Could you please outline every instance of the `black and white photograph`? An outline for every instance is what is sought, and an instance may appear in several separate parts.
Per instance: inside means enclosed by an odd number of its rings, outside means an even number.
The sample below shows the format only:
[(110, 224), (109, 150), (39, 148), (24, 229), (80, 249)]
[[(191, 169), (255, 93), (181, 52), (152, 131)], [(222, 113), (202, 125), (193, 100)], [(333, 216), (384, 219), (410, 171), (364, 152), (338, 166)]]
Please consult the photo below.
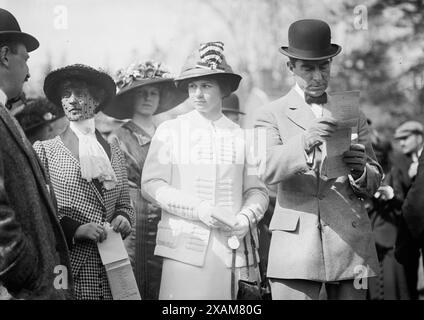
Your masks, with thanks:
[(284, 300), (381, 300), (424, 300), (424, 0), (120, 0), (0, 0), (0, 300), (134, 300), (146, 305), (161, 300), (157, 315), (178, 316), (260, 315), (268, 305)]

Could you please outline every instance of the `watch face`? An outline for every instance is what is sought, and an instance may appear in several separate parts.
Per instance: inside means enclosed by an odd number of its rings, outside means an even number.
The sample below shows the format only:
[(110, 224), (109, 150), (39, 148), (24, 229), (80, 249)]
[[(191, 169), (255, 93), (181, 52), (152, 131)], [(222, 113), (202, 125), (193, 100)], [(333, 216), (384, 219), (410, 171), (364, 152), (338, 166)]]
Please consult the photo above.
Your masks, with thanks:
[(240, 245), (240, 243), (237, 237), (235, 236), (233, 236), (229, 238), (227, 242), (228, 246), (232, 249), (237, 249)]

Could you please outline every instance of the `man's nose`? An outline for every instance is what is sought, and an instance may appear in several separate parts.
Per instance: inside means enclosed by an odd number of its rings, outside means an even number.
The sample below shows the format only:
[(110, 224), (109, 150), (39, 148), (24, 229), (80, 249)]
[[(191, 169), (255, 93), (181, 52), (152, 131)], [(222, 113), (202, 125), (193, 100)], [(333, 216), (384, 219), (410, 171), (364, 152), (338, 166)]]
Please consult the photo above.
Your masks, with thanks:
[(322, 80), (323, 76), (322, 78), (322, 74), (320, 70), (318, 69), (320, 68), (316, 68), (313, 72), (313, 79), (316, 80)]
[(28, 72), (25, 78), (24, 82), (27, 82), (28, 81), (30, 77), (30, 73)]

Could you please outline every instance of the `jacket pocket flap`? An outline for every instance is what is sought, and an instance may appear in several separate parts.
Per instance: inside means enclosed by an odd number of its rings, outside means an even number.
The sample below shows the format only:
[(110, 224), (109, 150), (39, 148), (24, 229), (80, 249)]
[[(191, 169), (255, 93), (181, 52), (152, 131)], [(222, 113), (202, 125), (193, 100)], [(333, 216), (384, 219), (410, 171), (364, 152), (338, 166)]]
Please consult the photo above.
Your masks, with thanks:
[(274, 211), (274, 212), (269, 228), (270, 231), (276, 230), (291, 231), (295, 231), (297, 228), (298, 223), (299, 219), (300, 218), (299, 213), (291, 211), (286, 211), (283, 209), (279, 208)]

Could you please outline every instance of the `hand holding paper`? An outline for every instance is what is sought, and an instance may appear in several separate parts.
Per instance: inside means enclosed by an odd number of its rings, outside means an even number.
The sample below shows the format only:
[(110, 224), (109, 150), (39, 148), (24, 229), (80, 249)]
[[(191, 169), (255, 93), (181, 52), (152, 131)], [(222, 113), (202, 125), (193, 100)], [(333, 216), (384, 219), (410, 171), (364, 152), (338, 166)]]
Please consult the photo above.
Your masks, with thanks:
[(365, 146), (361, 144), (354, 144), (352, 145), (351, 145), (349, 150), (343, 153), (343, 160), (350, 170), (351, 172), (350, 173), (355, 180), (357, 179), (363, 174), (366, 163), (366, 161)]
[(114, 231), (120, 233), (124, 239), (129, 235), (131, 231), (131, 227), (130, 223), (124, 216), (120, 215), (118, 215), (112, 220), (111, 225)]
[(311, 125), (304, 134), (305, 151), (308, 153), (312, 151), (313, 148), (320, 145), (324, 142), (326, 138), (329, 138), (333, 134), (337, 127), (337, 121), (332, 117), (322, 117), (314, 120)]

